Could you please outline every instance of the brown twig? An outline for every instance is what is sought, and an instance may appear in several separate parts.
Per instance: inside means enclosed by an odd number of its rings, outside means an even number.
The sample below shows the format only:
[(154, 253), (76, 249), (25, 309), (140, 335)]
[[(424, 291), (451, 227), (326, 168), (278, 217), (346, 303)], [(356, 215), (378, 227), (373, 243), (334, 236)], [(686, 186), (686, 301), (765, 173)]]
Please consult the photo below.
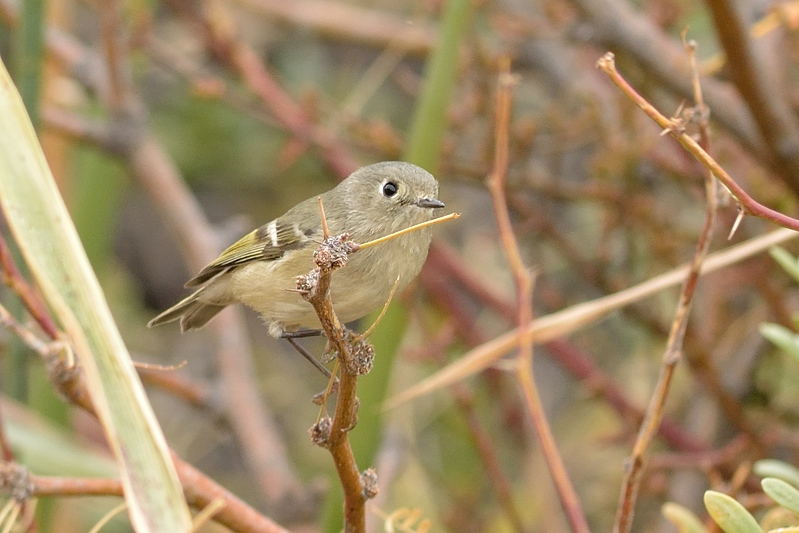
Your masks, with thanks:
[(333, 308), (330, 292), (333, 271), (345, 266), (350, 254), (437, 222), (453, 219), (458, 216), (441, 217), (426, 224), (418, 224), (361, 245), (349, 241), (349, 234), (330, 237), (321, 196), (318, 200), (324, 240), (314, 254), (315, 268), (308, 274), (297, 279), (297, 287), (304, 299), (314, 307), (331, 350), (337, 357), (337, 367), (342, 372), (338, 383), (337, 398), (333, 420), (322, 416), (311, 429), (312, 440), (328, 449), (332, 455), (344, 493), (344, 532), (362, 532), (365, 528), (365, 502), (377, 492), (374, 473), (369, 470), (360, 475), (347, 435), (357, 422), (358, 401), (356, 395), (358, 376), (370, 372), (373, 362), (374, 350), (364, 339), (365, 335), (356, 335), (342, 326)]
[(317, 422), (311, 430), (313, 440), (327, 448), (331, 453), (344, 493), (344, 532), (349, 533), (362, 533), (365, 529), (365, 501), (364, 486), (347, 435), (356, 423), (358, 403), (356, 396), (357, 378), (371, 367), (371, 361), (365, 365), (358, 358), (362, 355), (370, 356), (371, 347), (361, 341), (350, 343), (352, 336), (340, 323), (334, 311), (330, 295), (330, 287), (333, 271), (345, 265), (348, 254), (355, 250), (354, 245), (345, 234), (337, 237), (326, 237), (314, 256), (315, 268), (309, 274), (298, 279), (298, 288), (306, 299), (315, 309), (330, 346), (336, 354), (341, 370), (334, 416), (332, 421), (326, 417)]
[(222, 409), (210, 388), (206, 385), (191, 380), (184, 375), (175, 372), (137, 367), (138, 373), (143, 382), (161, 389), (193, 406), (210, 410), (215, 413), (221, 413)]
[[(501, 63), (498, 85), (496, 111), (494, 168), (487, 180), (487, 186), (491, 194), (501, 242), (515, 280), (517, 289), (518, 325), (520, 331), (532, 321), (532, 292), (533, 278), (522, 260), (511, 223), (505, 196), (505, 180), (508, 164), (508, 135), (513, 86), (518, 82), (510, 72), (510, 58), (504, 58)], [(520, 382), (529, 411), (561, 503), (573, 531), (583, 533), (589, 533), (588, 524), (559, 452), (546, 417), (534, 379), (532, 359), (533, 355), (533, 342), (529, 336), (520, 335), (518, 339), (517, 378)]]
[(601, 69), (621, 91), (689, 152), (693, 155), (718, 179), (722, 182), (741, 205), (745, 213), (769, 220), (781, 226), (794, 230), (799, 232), (799, 220), (793, 218), (771, 209), (757, 202), (742, 189), (716, 161), (689, 135), (684, 132), (681, 120), (669, 118), (663, 115), (634, 89), (618, 72), (615, 67), (614, 55), (608, 51), (597, 63), (597, 67)]
[(123, 487), (120, 479), (110, 478), (76, 478), (41, 476), (30, 474), (29, 479), (33, 488), (31, 496), (35, 497), (70, 496), (123, 496)]
[(47, 335), (54, 340), (59, 337), (58, 329), (55, 323), (47, 311), (47, 309), (39, 295), (25, 280), (14, 262), (4, 237), (0, 234), (0, 267), (2, 271), (2, 280), (20, 299), (27, 310)]
[(105, 98), (111, 112), (118, 115), (130, 112), (130, 86), (129, 81), (130, 71), (128, 63), (128, 54), (125, 48), (127, 30), (122, 18), (122, 2), (118, 0), (109, 0), (97, 4), (100, 12), (100, 31), (103, 43), (102, 47), (107, 68), (108, 91)]
[[(708, 172), (705, 179), (705, 188), (707, 200), (705, 220), (697, 242), (696, 250), (690, 265), (689, 271), (683, 285), (664, 354), (657, 382), (648, 406), (630, 457), (627, 464), (614, 526), (614, 533), (627, 533), (631, 530), (633, 516), (644, 468), (644, 457), (649, 446), (654, 437), (663, 418), (665, 405), (676, 368), (682, 357), (683, 343), (690, 309), (703, 262), (710, 245), (715, 221), (717, 204), (716, 186), (713, 177), (712, 169), (708, 166)], [(700, 86), (698, 80), (698, 72), (694, 69), (694, 81), (692, 85), (697, 92), (698, 99), (702, 103)], [(707, 154), (698, 144), (692, 141), (702, 153)], [(682, 131), (679, 136), (690, 138)], [(650, 108), (655, 109), (647, 103)]]

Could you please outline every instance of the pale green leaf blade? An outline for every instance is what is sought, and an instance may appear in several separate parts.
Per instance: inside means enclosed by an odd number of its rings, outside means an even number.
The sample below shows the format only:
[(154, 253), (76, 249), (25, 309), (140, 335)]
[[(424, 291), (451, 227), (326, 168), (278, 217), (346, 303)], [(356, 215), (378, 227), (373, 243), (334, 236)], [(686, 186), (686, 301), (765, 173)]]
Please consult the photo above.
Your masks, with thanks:
[(763, 478), (768, 477), (772, 477), (780, 479), (793, 485), (799, 488), (799, 469), (785, 462), (774, 459), (763, 459), (756, 462), (753, 467), (753, 472), (758, 476)]
[(678, 504), (671, 502), (667, 502), (662, 507), (661, 512), (677, 529), (679, 533), (706, 533), (705, 527), (701, 520), (688, 509)]
[(85, 374), (88, 389), (118, 463), (132, 523), (138, 532), (179, 532), (191, 529), (190, 517), (167, 446), (98, 283), (55, 184), (19, 95), (0, 60), (0, 203), (12, 233), (51, 309), (63, 328)]
[(795, 258), (787, 251), (783, 248), (779, 247), (773, 247), (769, 249), (769, 253), (774, 260), (790, 275), (799, 283), (799, 265), (796, 258)]
[(704, 501), (706, 508), (713, 519), (725, 533), (763, 533), (763, 531), (753, 516), (738, 502), (733, 498), (725, 494), (710, 490), (705, 492)]
[(786, 482), (776, 478), (764, 478), (761, 482), (764, 492), (781, 506), (798, 514), (799, 514), (799, 491), (795, 488)]

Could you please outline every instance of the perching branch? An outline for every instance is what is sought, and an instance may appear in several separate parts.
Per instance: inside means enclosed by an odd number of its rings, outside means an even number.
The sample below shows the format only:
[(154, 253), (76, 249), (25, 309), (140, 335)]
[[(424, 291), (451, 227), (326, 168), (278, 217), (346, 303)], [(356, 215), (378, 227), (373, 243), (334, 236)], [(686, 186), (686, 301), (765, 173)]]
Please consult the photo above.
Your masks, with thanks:
[[(705, 219), (687, 275), (682, 287), (677, 309), (673, 320), (656, 385), (645, 414), (631, 456), (628, 460), (614, 527), (615, 533), (628, 533), (631, 529), (635, 505), (644, 470), (644, 454), (656, 435), (664, 414), (665, 405), (676, 368), (682, 357), (683, 344), (692, 302), (703, 264), (712, 239), (717, 207), (716, 186), (711, 168), (708, 173), (705, 178), (706, 204), (706, 212)], [(693, 84), (696, 102), (700, 109), (700, 130), (702, 134), (700, 141), (708, 148), (709, 138), (707, 132), (707, 114), (702, 112), (704, 106), (695, 59), (695, 46), (689, 46), (686, 42), (686, 50), (690, 57), (693, 70)], [(702, 153), (707, 153), (699, 144), (695, 143)], [(679, 134), (688, 137), (685, 133)]]
[(328, 417), (321, 418), (311, 430), (312, 440), (330, 451), (344, 491), (344, 531), (348, 533), (359, 533), (365, 531), (365, 507), (364, 486), (347, 435), (357, 422), (358, 405), (356, 396), (357, 376), (367, 373), (371, 368), (374, 355), (371, 345), (364, 342), (352, 343), (352, 333), (341, 325), (334, 311), (329, 294), (333, 271), (345, 265), (349, 254), (354, 250), (354, 243), (348, 240), (348, 234), (335, 237), (326, 237), (314, 255), (315, 268), (308, 275), (299, 277), (297, 285), (303, 296), (314, 307), (326, 336), (331, 350), (335, 353), (341, 370), (334, 416), (332, 420)]
[(357, 423), (358, 402), (356, 394), (358, 376), (368, 373), (372, 368), (374, 357), (374, 348), (360, 335), (356, 335), (341, 324), (334, 310), (330, 292), (333, 271), (346, 266), (349, 255), (363, 248), (375, 245), (429, 225), (457, 218), (457, 213), (437, 218), (429, 222), (413, 226), (361, 245), (349, 240), (349, 233), (330, 237), (324, 207), (320, 196), (319, 207), (324, 239), (314, 254), (315, 267), (308, 274), (297, 278), (297, 287), (304, 299), (314, 307), (328, 342), (328, 350), (336, 355), (340, 375), (334, 415), (332, 420), (325, 415), (310, 429), (312, 442), (328, 449), (332, 455), (344, 493), (344, 532), (349, 533), (359, 533), (365, 531), (365, 502), (378, 493), (376, 473), (370, 469), (361, 474), (358, 469), (347, 434)]

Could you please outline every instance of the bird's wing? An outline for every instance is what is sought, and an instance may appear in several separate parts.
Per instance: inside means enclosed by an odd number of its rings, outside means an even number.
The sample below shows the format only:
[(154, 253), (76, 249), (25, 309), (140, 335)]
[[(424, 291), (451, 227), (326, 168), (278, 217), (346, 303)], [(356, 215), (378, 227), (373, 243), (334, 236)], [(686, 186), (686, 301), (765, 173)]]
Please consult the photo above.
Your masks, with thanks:
[(321, 233), (321, 228), (319, 224), (310, 224), (305, 227), (292, 223), (283, 223), (278, 219), (262, 226), (243, 237), (224, 251), (217, 259), (205, 267), (200, 273), (185, 284), (186, 287), (197, 287), (224, 271), (254, 261), (273, 261), (281, 258), (287, 251), (301, 249), (312, 243), (317, 233)]

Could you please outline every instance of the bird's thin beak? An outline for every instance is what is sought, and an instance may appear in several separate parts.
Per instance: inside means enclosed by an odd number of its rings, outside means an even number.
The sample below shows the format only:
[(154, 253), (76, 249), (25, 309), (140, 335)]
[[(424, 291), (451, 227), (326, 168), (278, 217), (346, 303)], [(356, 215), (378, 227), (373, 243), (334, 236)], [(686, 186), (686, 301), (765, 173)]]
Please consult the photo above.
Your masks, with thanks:
[(446, 205), (441, 201), (435, 198), (422, 198), (417, 201), (416, 205), (423, 208), (442, 208)]

